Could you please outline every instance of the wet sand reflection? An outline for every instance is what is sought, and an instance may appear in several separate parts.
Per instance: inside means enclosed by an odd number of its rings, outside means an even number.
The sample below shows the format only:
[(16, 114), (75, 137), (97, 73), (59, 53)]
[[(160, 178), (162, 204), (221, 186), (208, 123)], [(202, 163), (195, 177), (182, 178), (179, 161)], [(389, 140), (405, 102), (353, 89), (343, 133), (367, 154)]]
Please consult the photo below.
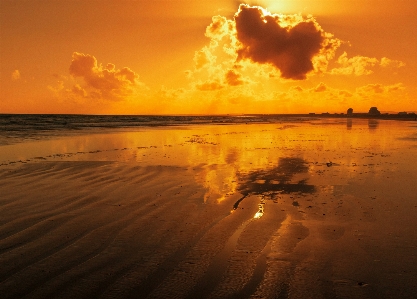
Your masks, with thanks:
[(244, 196), (234, 203), (233, 209), (237, 209), (242, 200), (249, 195), (262, 195), (264, 199), (268, 199), (275, 200), (280, 194), (299, 193), (314, 193), (316, 190), (315, 186), (307, 184), (308, 179), (304, 177), (297, 181), (293, 182), (295, 175), (300, 174), (308, 174), (309, 168), (306, 161), (301, 158), (293, 157), (286, 157), (282, 158), (279, 158), (277, 167), (265, 170), (255, 170), (246, 174), (238, 174), (240, 184), (236, 189)]
[(417, 189), (416, 154), (417, 127), (410, 123), (352, 119), (353, 123), (339, 119), (316, 119), (270, 124), (155, 128), (138, 131), (119, 131), (18, 144), (0, 147), (0, 294), (7, 294), (8, 298), (336, 298), (413, 298), (417, 290), (417, 230)]
[(379, 123), (380, 122), (376, 119), (368, 119), (368, 127), (370, 131), (378, 129)]

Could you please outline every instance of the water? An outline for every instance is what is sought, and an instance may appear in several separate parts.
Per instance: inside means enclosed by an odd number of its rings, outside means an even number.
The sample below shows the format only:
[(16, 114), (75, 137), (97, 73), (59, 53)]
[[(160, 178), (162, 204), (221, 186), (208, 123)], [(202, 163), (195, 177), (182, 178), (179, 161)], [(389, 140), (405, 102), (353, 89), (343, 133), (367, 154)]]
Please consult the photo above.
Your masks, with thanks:
[(305, 117), (300, 117), (296, 118), (292, 117), (275, 115), (249, 115), (191, 116), (157, 116), (153, 115), (129, 116), (75, 115), (44, 115), (40, 114), (34, 115), (4, 114), (0, 114), (0, 145), (4, 145), (31, 140), (37, 140), (61, 135), (78, 134), (82, 131), (92, 132), (107, 129), (134, 128), (142, 127), (171, 126), (198, 124), (226, 124), (251, 123), (269, 122), (290, 121), (296, 121), (300, 119), (308, 119)]
[[(146, 148), (153, 148), (153, 152), (160, 152), (162, 148), (185, 143), (212, 147), (216, 145), (221, 151), (212, 149), (208, 155), (216, 156), (231, 149), (228, 159), (233, 159), (233, 152), (244, 150), (245, 142), (249, 150), (253, 147), (259, 149), (263, 148), (268, 155), (253, 157), (248, 153), (244, 154), (256, 160), (266, 160), (269, 155), (271, 143), (278, 142), (281, 147), (285, 144), (289, 148), (302, 147), (320, 154), (324, 148), (335, 145), (344, 150), (355, 145), (359, 148), (364, 147), (385, 147), (389, 144), (389, 151), (402, 144), (413, 147), (417, 138), (416, 122), (372, 119), (328, 118), (280, 115), (242, 115), (204, 116), (102, 116), (80, 115), (0, 115), (0, 164), (5, 164), (33, 160), (41, 160), (54, 157), (70, 159), (96, 159), (99, 152), (106, 151), (110, 159), (127, 161), (136, 155), (136, 161), (147, 161), (138, 153)], [(171, 150), (178, 158), (177, 165), (185, 157), (196, 157), (195, 153)], [(129, 149), (135, 149), (136, 153), (130, 156), (119, 154), (116, 158), (114, 152)], [(241, 138), (244, 130), (251, 138)], [(327, 162), (334, 158), (328, 155)], [(95, 158), (90, 154), (96, 154)], [(192, 133), (192, 129), (197, 131)]]

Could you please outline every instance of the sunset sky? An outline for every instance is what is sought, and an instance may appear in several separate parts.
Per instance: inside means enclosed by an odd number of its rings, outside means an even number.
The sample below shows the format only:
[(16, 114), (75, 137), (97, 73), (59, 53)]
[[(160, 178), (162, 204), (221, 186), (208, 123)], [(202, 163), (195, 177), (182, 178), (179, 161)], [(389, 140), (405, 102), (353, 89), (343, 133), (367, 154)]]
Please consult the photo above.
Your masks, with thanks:
[(0, 0), (0, 113), (69, 113), (92, 114), (185, 114), (345, 112), (350, 106), (356, 112), (367, 112), (371, 106), (377, 106), (381, 112), (417, 111), (417, 0), (280, 0), (241, 1), (214, 0), (206, 1), (184, 0), (112, 0)]

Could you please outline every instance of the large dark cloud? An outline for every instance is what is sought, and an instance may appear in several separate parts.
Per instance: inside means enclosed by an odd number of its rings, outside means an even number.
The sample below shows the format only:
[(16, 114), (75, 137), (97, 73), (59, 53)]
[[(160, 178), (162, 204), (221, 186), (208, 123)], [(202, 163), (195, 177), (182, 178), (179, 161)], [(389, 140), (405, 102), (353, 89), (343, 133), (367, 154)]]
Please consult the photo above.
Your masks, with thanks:
[(245, 4), (241, 4), (238, 11), (235, 15), (235, 20), (237, 33), (237, 37), (241, 45), (238, 51), (238, 60), (244, 59), (248, 59), (258, 63), (267, 63), (272, 65), (279, 69), (283, 78), (300, 80), (305, 79), (307, 74), (314, 69), (312, 58), (319, 53), (325, 45), (325, 34), (318, 24), (312, 19), (303, 19), (297, 22), (289, 22), (285, 20), (285, 16), (267, 14), (261, 7), (252, 7)]

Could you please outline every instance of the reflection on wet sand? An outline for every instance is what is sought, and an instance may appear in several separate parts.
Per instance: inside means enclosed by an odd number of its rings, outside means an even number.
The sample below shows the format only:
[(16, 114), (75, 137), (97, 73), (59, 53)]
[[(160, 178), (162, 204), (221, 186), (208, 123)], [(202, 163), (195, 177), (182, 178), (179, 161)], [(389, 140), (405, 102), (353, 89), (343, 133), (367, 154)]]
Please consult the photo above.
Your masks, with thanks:
[(0, 147), (0, 291), (5, 298), (327, 298), (413, 298), (416, 292), (417, 268), (417, 216), (416, 127), (403, 122), (353, 120), (353, 126), (340, 120), (316, 120), (256, 125), (196, 126), (116, 132), (46, 140)]
[(346, 123), (347, 130), (351, 130), (352, 128), (352, 119), (351, 118), (347, 118)]
[(307, 184), (307, 178), (303, 177), (295, 182), (293, 180), (296, 174), (307, 174), (308, 176), (309, 168), (307, 162), (301, 158), (293, 157), (282, 157), (284, 158), (279, 158), (277, 166), (266, 170), (255, 170), (247, 174), (242, 174), (238, 175), (241, 182), (238, 191), (244, 195), (255, 194), (268, 194), (273, 199), (275, 193), (311, 193), (315, 192), (315, 187)]
[(261, 203), (258, 204), (258, 210), (254, 216), (255, 219), (258, 219), (262, 217), (264, 213), (265, 203), (262, 199)]
[(377, 129), (379, 125), (379, 121), (376, 119), (368, 119), (368, 126), (369, 130), (375, 130)]
[(297, 193), (315, 193), (315, 186), (307, 184), (307, 178), (303, 177), (293, 183), (293, 179), (296, 174), (308, 174), (309, 168), (307, 164), (303, 159), (294, 157), (285, 157), (283, 158), (279, 158), (277, 166), (266, 170), (255, 170), (246, 174), (238, 174), (239, 182), (237, 190), (244, 196), (233, 204), (233, 209), (237, 209), (242, 200), (249, 195), (261, 195), (265, 199), (275, 200), (280, 194)]

